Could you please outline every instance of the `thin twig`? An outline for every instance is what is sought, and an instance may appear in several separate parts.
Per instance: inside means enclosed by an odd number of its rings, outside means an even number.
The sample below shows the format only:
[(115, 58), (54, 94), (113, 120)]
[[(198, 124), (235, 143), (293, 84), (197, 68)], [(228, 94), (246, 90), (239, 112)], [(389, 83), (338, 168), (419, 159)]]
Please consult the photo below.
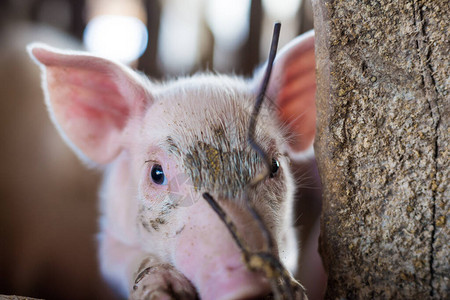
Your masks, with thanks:
[(247, 136), (249, 145), (254, 149), (262, 159), (266, 166), (265, 170), (259, 174), (250, 182), (246, 188), (245, 198), (245, 202), (248, 210), (257, 222), (265, 239), (267, 251), (273, 253), (273, 239), (269, 231), (260, 216), (254, 208), (248, 196), (248, 191), (251, 189), (264, 179), (268, 177), (271, 167), (271, 160), (262, 147), (255, 141), (255, 131), (257, 120), (259, 114), (264, 100), (272, 69), (274, 60), (276, 55), (281, 25), (280, 23), (275, 23), (271, 46), (266, 69), (261, 87), (256, 99), (255, 105), (251, 115), (248, 132), (248, 136)]
[(217, 214), (224, 223), (232, 236), (235, 242), (240, 249), (244, 254), (248, 252), (247, 249), (239, 237), (237, 233), (237, 230), (235, 225), (234, 224), (224, 211), (211, 195), (208, 193), (203, 193), (203, 197)]

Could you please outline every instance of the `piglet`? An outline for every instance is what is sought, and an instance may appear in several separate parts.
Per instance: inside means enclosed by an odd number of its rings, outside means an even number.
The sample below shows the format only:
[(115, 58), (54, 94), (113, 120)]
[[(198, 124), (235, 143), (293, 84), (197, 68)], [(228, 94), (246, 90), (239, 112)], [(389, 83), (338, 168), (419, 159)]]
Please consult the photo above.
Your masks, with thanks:
[[(260, 251), (265, 245), (260, 228), (242, 204), (245, 187), (264, 167), (264, 162), (247, 143), (247, 133), (250, 117), (262, 79), (262, 71), (250, 79), (212, 74), (200, 74), (163, 83), (156, 83), (119, 63), (86, 53), (60, 50), (41, 44), (32, 44), (27, 49), (42, 70), (43, 89), (50, 116), (62, 137), (83, 162), (104, 170), (104, 180), (100, 191), (101, 211), (99, 241), (99, 253), (101, 270), (107, 280), (127, 297), (138, 299), (246, 299), (263, 297), (271, 293), (270, 281), (262, 273), (249, 270), (243, 261), (242, 254), (225, 225), (202, 197), (203, 192), (212, 195), (234, 223), (240, 237), (252, 251)], [(300, 160), (311, 154), (315, 128), (315, 73), (313, 32), (309, 32), (292, 41), (278, 53), (266, 94), (267, 100), (262, 108), (256, 127), (255, 137), (272, 161), (271, 175), (248, 192), (248, 197), (274, 238), (274, 254), (291, 274), (296, 272), (299, 248), (293, 223), (293, 203), (295, 183), (290, 166), (290, 160)]]

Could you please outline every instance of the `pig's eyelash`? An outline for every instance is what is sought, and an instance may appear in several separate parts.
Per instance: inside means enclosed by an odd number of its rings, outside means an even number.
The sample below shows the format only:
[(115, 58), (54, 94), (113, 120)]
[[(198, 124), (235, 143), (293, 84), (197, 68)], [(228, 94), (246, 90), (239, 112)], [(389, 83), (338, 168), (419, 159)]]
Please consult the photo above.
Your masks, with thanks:
[(263, 221), (261, 217), (255, 209), (248, 195), (248, 191), (265, 179), (269, 177), (271, 171), (272, 159), (255, 140), (255, 131), (257, 119), (263, 102), (265, 97), (265, 93), (270, 77), (271, 71), (276, 53), (281, 23), (275, 23), (268, 63), (261, 88), (256, 100), (249, 124), (247, 139), (249, 144), (258, 154), (262, 159), (266, 166), (263, 172), (255, 176), (247, 186), (244, 194), (246, 207), (249, 212), (258, 224), (266, 243), (264, 251), (255, 253), (250, 251), (245, 245), (238, 235), (236, 227), (226, 213), (209, 193), (203, 193), (203, 197), (217, 214), (222, 221), (226, 226), (233, 238), (236, 244), (241, 250), (247, 268), (253, 271), (263, 272), (266, 277), (270, 280), (275, 299), (295, 299), (296, 292), (300, 290), (303, 295), (305, 290), (303, 286), (293, 278), (290, 274), (284, 267), (277, 257), (273, 256), (273, 238)]
[(144, 164), (152, 163), (155, 164), (160, 162), (158, 161), (153, 159), (149, 159), (149, 160), (144, 161)]

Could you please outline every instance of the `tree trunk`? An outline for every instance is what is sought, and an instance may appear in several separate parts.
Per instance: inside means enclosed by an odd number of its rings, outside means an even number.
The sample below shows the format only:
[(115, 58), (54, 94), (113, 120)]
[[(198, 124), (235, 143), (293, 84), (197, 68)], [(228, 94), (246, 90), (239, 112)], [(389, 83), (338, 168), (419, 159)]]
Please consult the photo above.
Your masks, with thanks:
[(324, 199), (321, 223), (320, 251), (329, 277), (326, 298), (331, 299), (407, 298), (412, 299), (449, 299), (450, 254), (448, 217), (450, 208), (449, 171), (449, 102), (450, 9), (449, 0), (409, 1), (357, 1), (334, 1), (314, 0), (313, 4), (315, 20), (316, 38), (318, 129), (316, 143), (316, 154), (324, 190)]

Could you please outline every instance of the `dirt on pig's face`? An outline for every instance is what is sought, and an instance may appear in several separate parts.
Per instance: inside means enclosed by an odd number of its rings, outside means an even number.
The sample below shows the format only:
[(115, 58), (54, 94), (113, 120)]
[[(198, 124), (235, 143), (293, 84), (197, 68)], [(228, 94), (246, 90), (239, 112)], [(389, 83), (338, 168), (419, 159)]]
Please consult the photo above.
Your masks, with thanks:
[[(139, 194), (137, 223), (142, 240), (161, 235), (166, 238), (174, 238), (184, 230), (188, 223), (190, 210), (199, 201), (205, 201), (201, 196), (204, 191), (214, 196), (241, 230), (240, 235), (249, 237), (256, 248), (262, 246), (258, 233), (251, 232), (256, 226), (244, 226), (253, 221), (244, 207), (243, 197), (249, 182), (264, 169), (264, 162), (250, 146), (247, 141), (247, 132), (254, 101), (254, 94), (249, 91), (247, 84), (241, 80), (228, 77), (221, 78), (216, 76), (201, 75), (167, 84), (153, 90), (154, 103), (149, 108), (142, 120), (129, 134), (136, 146), (131, 148), (134, 166), (138, 170)], [(276, 109), (269, 104), (263, 108), (256, 128), (256, 137), (272, 161), (273, 167), (271, 176), (262, 183), (248, 191), (249, 197), (271, 231), (281, 251), (284, 251), (283, 217), (293, 194), (293, 185), (289, 168), (289, 160), (284, 152), (285, 142), (281, 127), (273, 116)], [(152, 238), (149, 247), (155, 248), (155, 242), (163, 243), (162, 240)]]

